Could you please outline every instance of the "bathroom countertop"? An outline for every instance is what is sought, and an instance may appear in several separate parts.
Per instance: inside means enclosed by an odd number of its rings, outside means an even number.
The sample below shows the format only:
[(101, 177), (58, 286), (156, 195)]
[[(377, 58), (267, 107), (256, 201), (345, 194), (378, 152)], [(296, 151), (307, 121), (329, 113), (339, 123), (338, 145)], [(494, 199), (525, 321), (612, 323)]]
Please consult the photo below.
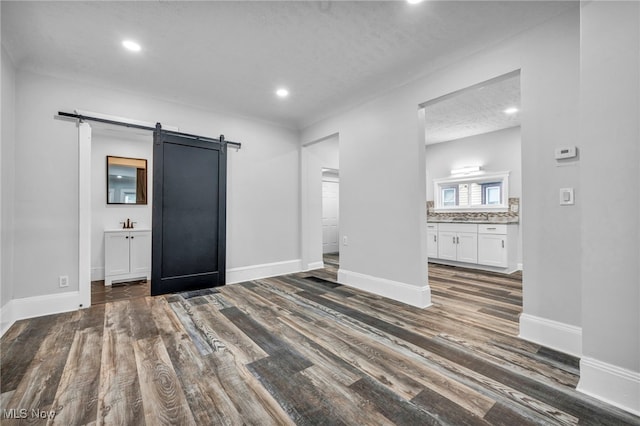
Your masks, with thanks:
[(491, 219), (493, 220), (481, 219), (458, 220), (450, 219), (442, 219), (438, 218), (440, 219), (435, 219), (427, 220), (428, 223), (458, 223), (481, 224), (506, 224), (508, 225), (519, 224), (519, 221), (511, 219), (499, 220)]

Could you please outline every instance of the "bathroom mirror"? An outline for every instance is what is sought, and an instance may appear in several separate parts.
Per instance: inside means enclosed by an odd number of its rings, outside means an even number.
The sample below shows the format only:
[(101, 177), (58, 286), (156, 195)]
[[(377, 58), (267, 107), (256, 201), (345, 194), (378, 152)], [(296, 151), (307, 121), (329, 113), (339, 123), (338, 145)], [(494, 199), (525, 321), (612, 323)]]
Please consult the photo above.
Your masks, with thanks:
[(123, 157), (107, 156), (107, 204), (147, 204), (147, 160), (143, 159), (127, 158)]

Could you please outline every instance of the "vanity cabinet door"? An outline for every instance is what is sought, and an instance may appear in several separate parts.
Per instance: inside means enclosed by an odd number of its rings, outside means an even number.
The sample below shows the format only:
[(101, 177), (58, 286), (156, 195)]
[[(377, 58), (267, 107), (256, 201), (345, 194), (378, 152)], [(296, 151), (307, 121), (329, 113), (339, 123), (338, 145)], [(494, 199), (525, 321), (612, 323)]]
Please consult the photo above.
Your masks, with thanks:
[(438, 258), (438, 223), (427, 223), (427, 254), (429, 258)]
[(441, 259), (453, 260), (453, 261), (457, 260), (457, 250), (456, 239), (457, 235), (455, 232), (443, 231), (439, 231), (438, 234), (438, 257)]
[(463, 262), (474, 263), (478, 263), (478, 234), (470, 232), (461, 232), (456, 235), (457, 251), (457, 261)]
[(491, 234), (479, 234), (478, 239), (478, 263), (484, 265), (500, 267), (508, 267), (507, 244), (507, 235)]
[(129, 273), (129, 232), (110, 232), (105, 234), (105, 276), (123, 275)]
[(429, 258), (438, 258), (438, 245), (437, 241), (438, 233), (439, 232), (430, 230), (428, 231), (427, 232), (427, 253)]
[(131, 232), (130, 239), (130, 273), (148, 273), (151, 269), (151, 231), (141, 231), (139, 232)]

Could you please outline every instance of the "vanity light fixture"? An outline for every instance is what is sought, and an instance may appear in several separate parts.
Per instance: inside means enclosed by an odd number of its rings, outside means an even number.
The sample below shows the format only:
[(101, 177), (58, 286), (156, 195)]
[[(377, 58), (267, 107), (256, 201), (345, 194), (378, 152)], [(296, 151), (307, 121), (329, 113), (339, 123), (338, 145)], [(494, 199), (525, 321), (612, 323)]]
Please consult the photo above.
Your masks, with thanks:
[(285, 88), (280, 88), (275, 91), (276, 95), (281, 98), (285, 98), (288, 97), (289, 93), (289, 91)]
[(137, 42), (130, 40), (125, 40), (121, 43), (126, 49), (134, 52), (138, 52), (141, 50), (141, 46)]
[(466, 166), (468, 167), (464, 167), (457, 169), (453, 169), (450, 171), (451, 175), (464, 175), (478, 172), (482, 170), (483, 169), (479, 166)]
[(505, 114), (512, 115), (518, 112), (519, 110), (519, 109), (515, 107), (511, 107), (509, 108), (508, 108), (503, 111)]

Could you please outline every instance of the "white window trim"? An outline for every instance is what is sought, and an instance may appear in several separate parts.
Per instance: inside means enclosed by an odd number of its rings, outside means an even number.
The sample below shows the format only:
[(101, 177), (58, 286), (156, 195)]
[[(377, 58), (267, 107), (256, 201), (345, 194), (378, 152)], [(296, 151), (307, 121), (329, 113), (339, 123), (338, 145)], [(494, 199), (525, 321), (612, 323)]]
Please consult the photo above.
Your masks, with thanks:
[[(509, 206), (508, 207), (509, 188), (508, 184), (510, 171), (502, 172), (482, 172), (471, 175), (453, 176), (433, 180), (434, 188), (434, 212), (442, 213), (461, 212), (508, 212)], [(497, 182), (502, 181), (502, 191), (501, 198), (504, 203), (497, 205), (455, 206), (451, 206), (443, 207), (441, 187), (447, 185), (465, 183), (476, 183)]]

